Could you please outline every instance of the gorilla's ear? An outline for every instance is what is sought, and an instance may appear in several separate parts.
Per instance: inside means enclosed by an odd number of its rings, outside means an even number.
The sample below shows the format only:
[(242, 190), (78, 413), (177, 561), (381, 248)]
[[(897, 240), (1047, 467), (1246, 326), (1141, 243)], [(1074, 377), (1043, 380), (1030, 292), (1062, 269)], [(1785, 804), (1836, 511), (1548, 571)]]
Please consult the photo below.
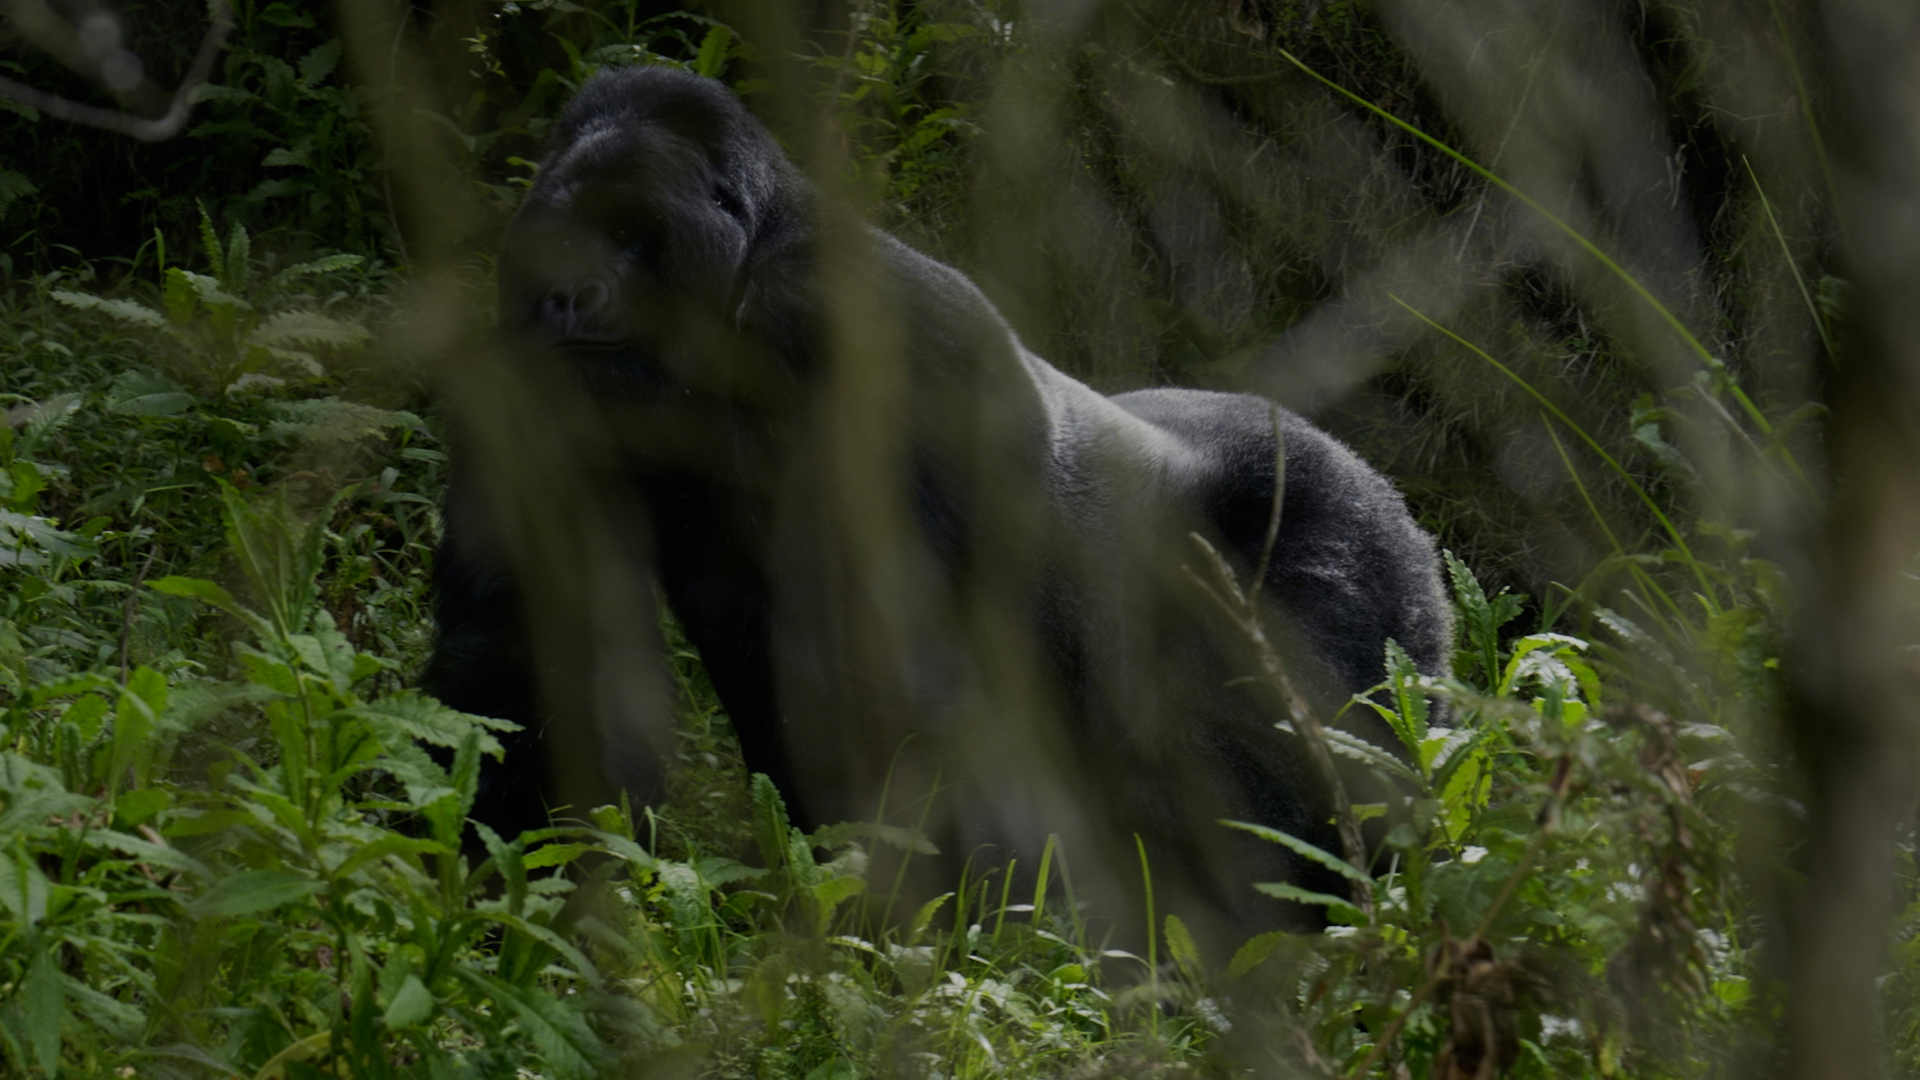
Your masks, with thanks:
[(816, 302), (813, 289), (815, 253), (815, 194), (810, 183), (768, 137), (766, 147), (771, 182), (755, 208), (746, 255), (739, 270), (735, 291), (738, 301), (733, 318), (740, 329), (771, 335), (776, 346), (786, 352), (800, 343), (795, 336), (809, 321)]

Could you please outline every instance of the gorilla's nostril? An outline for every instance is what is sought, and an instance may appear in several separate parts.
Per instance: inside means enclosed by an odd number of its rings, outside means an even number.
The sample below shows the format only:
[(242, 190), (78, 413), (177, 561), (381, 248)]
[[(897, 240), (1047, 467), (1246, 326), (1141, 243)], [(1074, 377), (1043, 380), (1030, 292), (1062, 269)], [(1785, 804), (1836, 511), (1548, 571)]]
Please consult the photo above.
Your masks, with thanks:
[(611, 298), (610, 291), (602, 282), (594, 281), (577, 286), (573, 294), (572, 306), (576, 316), (596, 316), (602, 314), (609, 306)]
[(542, 303), (542, 317), (552, 326), (564, 335), (569, 336), (589, 331), (598, 326), (612, 307), (612, 292), (606, 283), (597, 280), (555, 286), (545, 296)]

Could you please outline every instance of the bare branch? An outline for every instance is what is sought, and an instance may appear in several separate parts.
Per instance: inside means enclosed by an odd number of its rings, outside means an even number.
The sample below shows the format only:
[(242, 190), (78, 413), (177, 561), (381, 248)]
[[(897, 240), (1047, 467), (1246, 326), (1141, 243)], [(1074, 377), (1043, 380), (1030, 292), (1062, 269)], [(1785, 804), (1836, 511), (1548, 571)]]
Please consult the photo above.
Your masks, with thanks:
[[(145, 142), (166, 141), (181, 132), (191, 114), (193, 93), (210, 79), (212, 66), (233, 27), (229, 0), (212, 0), (209, 13), (210, 25), (189, 72), (172, 95), (168, 111), (156, 118), (144, 118), (125, 111), (82, 104), (0, 76), (0, 97), (31, 108), (54, 118), (118, 133)], [(22, 18), (23, 11), (44, 16), (46, 6), (29, 0), (9, 0), (6, 7), (35, 43), (81, 72), (97, 76), (98, 65), (83, 64), (75, 57), (86, 55), (77, 49), (78, 35), (62, 22), (55, 31), (47, 18)]]
[[(1205, 557), (1215, 579), (1209, 582), (1189, 565), (1182, 569), (1221, 609), (1252, 646), (1261, 669), (1260, 678), (1280, 700), (1295, 734), (1301, 739), (1333, 798), (1335, 816), (1346, 862), (1364, 873), (1368, 864), (1365, 841), (1344, 784), (1332, 757), (1325, 731), (1306, 700), (1293, 685), (1278, 652), (1264, 630), (1256, 597), (1243, 592), (1230, 565), (1212, 544), (1197, 533), (1189, 536)], [(1350, 882), (1355, 906), (1370, 916), (1374, 910), (1372, 881), (1364, 876)], [(1270, 531), (1268, 545), (1270, 553), (1272, 531), (1277, 531), (1277, 510), (1279, 499), (1276, 493), (1275, 529)]]

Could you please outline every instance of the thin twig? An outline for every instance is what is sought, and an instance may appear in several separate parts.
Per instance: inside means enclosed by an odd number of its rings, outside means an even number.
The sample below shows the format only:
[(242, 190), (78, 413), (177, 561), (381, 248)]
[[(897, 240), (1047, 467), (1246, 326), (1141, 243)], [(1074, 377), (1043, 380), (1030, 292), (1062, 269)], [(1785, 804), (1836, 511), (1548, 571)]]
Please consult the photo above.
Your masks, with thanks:
[(157, 546), (149, 549), (146, 558), (137, 572), (123, 610), (123, 622), (119, 638), (119, 684), (123, 687), (128, 683), (130, 663), (130, 642), (133, 619), (136, 612), (140, 589), (149, 570), (154, 562), (159, 550)]
[(1275, 445), (1274, 480), (1270, 516), (1257, 569), (1249, 594), (1249, 604), (1256, 604), (1267, 576), (1281, 521), (1285, 484), (1286, 453), (1281, 426), (1281, 413), (1278, 405), (1272, 405), (1270, 415)]
[(1333, 761), (1326, 734), (1304, 697), (1295, 688), (1277, 651), (1263, 628), (1261, 613), (1253, 597), (1242, 591), (1232, 567), (1205, 538), (1196, 533), (1189, 536), (1206, 559), (1212, 572), (1211, 582), (1188, 564), (1181, 569), (1216, 604), (1253, 647), (1261, 670), (1260, 678), (1280, 700), (1294, 732), (1306, 745), (1310, 756), (1329, 789), (1334, 802), (1334, 812), (1345, 858), (1361, 874), (1350, 881), (1355, 906), (1370, 917), (1374, 909), (1372, 882), (1366, 875), (1367, 849), (1343, 781)]

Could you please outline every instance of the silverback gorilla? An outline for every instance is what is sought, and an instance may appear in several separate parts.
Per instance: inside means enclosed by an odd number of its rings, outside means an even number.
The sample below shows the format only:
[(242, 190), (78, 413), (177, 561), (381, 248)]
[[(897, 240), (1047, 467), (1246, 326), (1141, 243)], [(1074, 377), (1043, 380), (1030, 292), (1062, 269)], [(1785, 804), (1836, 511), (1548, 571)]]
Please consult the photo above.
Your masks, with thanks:
[[(1030, 867), (1051, 833), (1071, 859), (1079, 896), (1135, 897), (1143, 844), (1161, 905), (1218, 928), (1287, 920), (1250, 882), (1280, 880), (1341, 892), (1320, 868), (1216, 823), (1225, 818), (1263, 823), (1339, 851), (1326, 790), (1266, 689), (1246, 679), (1255, 661), (1180, 567), (1194, 558), (1189, 534), (1205, 535), (1248, 580), (1261, 558), (1276, 480), (1275, 409), (1252, 396), (1164, 388), (1104, 397), (1030, 354), (970, 280), (877, 230), (843, 223), (758, 121), (718, 82), (650, 67), (604, 73), (587, 84), (553, 125), (547, 156), (505, 239), (499, 262), (501, 332), (532, 380), (570, 387), (617, 445), (579, 490), (623, 506), (637, 533), (631, 578), (652, 577), (703, 658), (750, 769), (776, 781), (800, 824), (882, 819), (921, 827), (942, 853), (909, 861), (923, 896), (953, 887), (964, 861), (989, 847)], [(1262, 594), (1294, 678), (1329, 716), (1381, 678), (1384, 642), (1395, 639), (1429, 675), (1447, 672), (1452, 629), (1431, 543), (1383, 477), (1306, 421), (1279, 411), (1285, 464), (1283, 514)], [(495, 535), (516, 511), (494, 476), (458, 455), (437, 571), (439, 639), (426, 682), (448, 705), (525, 725), (504, 763), (486, 770), (474, 816), (504, 832), (545, 824), (546, 757), (564, 717), (528, 619), (536, 588)], [(659, 754), (605, 750), (612, 781), (644, 800), (660, 794)], [(588, 644), (605, 670), (650, 663)], [(1118, 898), (1106, 910), (1131, 919), (1138, 906)]]

